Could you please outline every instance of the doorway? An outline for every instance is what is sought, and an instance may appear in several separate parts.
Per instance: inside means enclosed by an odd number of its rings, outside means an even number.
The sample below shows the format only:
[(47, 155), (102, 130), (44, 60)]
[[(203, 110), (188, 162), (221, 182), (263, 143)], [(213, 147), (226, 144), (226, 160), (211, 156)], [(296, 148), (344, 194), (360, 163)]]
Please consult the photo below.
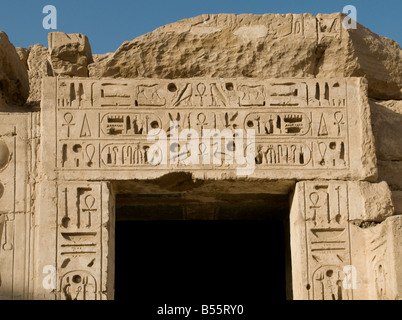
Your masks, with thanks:
[(207, 199), (198, 199), (186, 197), (181, 193), (170, 193), (166, 194), (122, 194), (116, 196), (115, 267), (115, 300), (120, 301), (130, 300), (141, 306), (157, 307), (166, 304), (178, 305), (213, 304), (228, 304), (249, 306), (253, 308), (262, 308), (269, 301), (282, 301), (289, 297), (290, 273), (289, 227), (288, 222), (289, 208), (287, 195), (253, 194), (215, 194)]

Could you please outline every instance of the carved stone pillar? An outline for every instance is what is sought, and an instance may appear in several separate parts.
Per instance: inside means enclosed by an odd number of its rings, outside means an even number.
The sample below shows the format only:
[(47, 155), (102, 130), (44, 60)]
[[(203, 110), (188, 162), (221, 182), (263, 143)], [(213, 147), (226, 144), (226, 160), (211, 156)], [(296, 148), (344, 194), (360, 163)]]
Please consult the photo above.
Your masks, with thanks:
[(32, 164), (32, 158), (31, 147), (36, 144), (31, 137), (31, 126), (32, 120), (35, 116), (22, 113), (17, 114), (1, 113), (0, 118), (0, 300), (9, 299), (29, 299), (29, 286), (31, 277), (30, 260), (32, 254), (30, 244), (31, 213), (30, 202), (32, 187), (29, 181), (28, 174)]
[(344, 277), (343, 267), (352, 264), (350, 240), (348, 196), (347, 182), (333, 182), (323, 181), (321, 182), (302, 182), (297, 184), (291, 210), (290, 222), (293, 286), (294, 299), (329, 300), (346, 300), (353, 299), (353, 291), (343, 289), (342, 282)]
[[(41, 222), (37, 249), (39, 263), (37, 271), (40, 276), (38, 280), (35, 298), (40, 299), (83, 300), (98, 300), (113, 299), (114, 291), (113, 281), (114, 257), (114, 201), (111, 196), (108, 182), (95, 182), (77, 181), (73, 182), (61, 181), (56, 186), (52, 183), (50, 188), (43, 186), (42, 193)], [(54, 187), (54, 198), (50, 197)], [(48, 232), (46, 237), (44, 232)]]
[(63, 182), (58, 185), (57, 230), (57, 298), (64, 300), (98, 300), (113, 298), (113, 283), (108, 284), (108, 267), (115, 264), (113, 260), (108, 265), (109, 253), (115, 251), (109, 233), (109, 228), (114, 226), (109, 221), (115, 217), (109, 209), (110, 200), (108, 183), (79, 183)]
[(369, 298), (375, 300), (393, 300), (402, 298), (402, 269), (401, 265), (402, 259), (402, 254), (401, 250), (402, 242), (402, 216), (395, 216), (389, 218), (381, 224), (365, 229), (367, 248), (368, 250), (366, 258), (367, 266), (367, 271), (369, 282)]
[(297, 300), (346, 300), (390, 298), (394, 299), (401, 291), (400, 279), (402, 275), (398, 266), (401, 256), (398, 250), (401, 240), (401, 217), (390, 217), (394, 212), (389, 187), (384, 183), (373, 184), (368, 182), (338, 181), (307, 181), (298, 183), (295, 190), (290, 215), (290, 224), (292, 267), (293, 298)]
[(42, 110), (42, 122), (41, 133), (43, 137), (41, 145), (41, 165), (39, 173), (41, 179), (39, 188), (35, 224), (35, 274), (34, 299), (93, 300), (113, 299), (114, 239), (114, 200), (107, 180), (97, 179), (73, 178), (68, 174), (61, 178), (57, 168), (59, 164), (56, 150), (55, 119), (56, 115), (54, 107), (57, 103), (54, 95), (56, 88), (56, 78), (48, 79), (43, 89)]

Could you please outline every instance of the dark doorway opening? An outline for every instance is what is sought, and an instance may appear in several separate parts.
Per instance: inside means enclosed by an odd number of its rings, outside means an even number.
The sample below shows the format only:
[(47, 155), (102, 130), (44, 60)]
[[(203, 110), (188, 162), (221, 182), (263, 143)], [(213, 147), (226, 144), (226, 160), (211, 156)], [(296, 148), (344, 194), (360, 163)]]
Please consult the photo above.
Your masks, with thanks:
[[(119, 301), (131, 301), (139, 306), (156, 308), (165, 304), (177, 305), (226, 304), (249, 306), (253, 310), (262, 309), (271, 301), (286, 300), (286, 293), (289, 249), (287, 216), (289, 211), (287, 196), (279, 197), (275, 195), (276, 203), (270, 206), (266, 204), (274, 200), (268, 196), (247, 196), (242, 199), (240, 195), (235, 195), (236, 201), (223, 202), (205, 204), (183, 203), (172, 195), (159, 197), (122, 195), (116, 198), (115, 267), (115, 299)], [(202, 220), (203, 212), (206, 220)]]

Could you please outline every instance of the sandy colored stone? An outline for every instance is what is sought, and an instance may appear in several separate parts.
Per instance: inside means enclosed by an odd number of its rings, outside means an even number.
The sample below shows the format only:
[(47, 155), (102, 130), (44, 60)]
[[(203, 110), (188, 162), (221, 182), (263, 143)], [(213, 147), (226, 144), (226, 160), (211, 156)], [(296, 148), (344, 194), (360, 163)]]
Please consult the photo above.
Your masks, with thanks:
[(364, 252), (366, 253), (367, 268), (365, 273), (359, 273), (358, 277), (365, 278), (369, 285), (366, 290), (367, 299), (376, 300), (398, 300), (402, 299), (402, 270), (401, 266), (402, 256), (402, 215), (387, 218), (383, 223), (382, 223), (367, 229), (363, 230), (363, 234), (366, 239), (364, 248), (359, 247), (360, 255)]
[(229, 14), (205, 15), (183, 20), (164, 26), (130, 41), (124, 42), (116, 52), (108, 57), (89, 66), (90, 76), (134, 78), (139, 77), (165, 78), (214, 77), (230, 78), (237, 77), (260, 77), (264, 78), (287, 77), (338, 77), (365, 76), (369, 81), (369, 97), (383, 99), (402, 99), (402, 72), (401, 49), (395, 41), (378, 35), (359, 24), (356, 30), (347, 30), (341, 26), (344, 15), (336, 14), (320, 14), (316, 17), (310, 14), (271, 14), (257, 15), (247, 14), (237, 15)]
[(30, 52), (27, 63), (29, 71), (28, 71), (30, 86), (30, 93), (27, 102), (35, 105), (39, 106), (41, 98), (41, 91), (42, 81), (43, 77), (48, 76), (52, 76), (53, 72), (50, 63), (48, 59), (48, 49), (44, 46), (40, 44), (36, 44), (30, 47)]
[(392, 190), (402, 190), (402, 139), (399, 138), (402, 136), (402, 102), (398, 100), (370, 100), (372, 128), (375, 140), (376, 154), (378, 159), (379, 181), (385, 181), (388, 183)]
[(388, 217), (394, 214), (394, 207), (392, 199), (392, 194), (386, 182), (375, 183), (363, 182), (354, 182), (349, 184), (349, 197), (354, 200), (350, 202), (350, 209), (351, 213), (349, 219), (358, 224), (364, 221), (371, 221), (380, 222), (384, 220)]
[(379, 181), (386, 181), (392, 190), (402, 190), (402, 161), (388, 161), (378, 160), (378, 177)]
[(91, 49), (88, 38), (82, 34), (67, 34), (60, 32), (51, 32), (48, 36), (50, 59), (52, 66), (55, 75), (87, 77), (88, 75), (88, 64), (92, 63), (93, 61)]
[[(290, 214), (290, 238), (292, 261), (293, 299), (298, 300), (351, 300), (356, 299), (354, 290), (340, 285), (345, 279), (344, 267), (352, 265), (353, 253), (353, 239), (350, 235), (352, 226), (349, 222), (351, 211), (348, 198), (349, 190), (348, 182), (342, 181), (308, 181), (297, 183), (292, 199)], [(366, 264), (353, 265), (360, 272), (364, 272)]]
[(114, 53), (107, 53), (105, 54), (93, 54), (93, 63), (97, 63), (106, 59)]
[(16, 47), (16, 50), (18, 55), (20, 59), (23, 63), (27, 70), (28, 70), (28, 62), (29, 50), (25, 48), (20, 47)]
[(379, 160), (390, 161), (402, 161), (402, 139), (399, 138), (402, 137), (402, 101), (395, 100), (377, 101), (371, 100), (370, 102), (372, 117), (372, 122), (373, 132), (375, 137), (376, 153)]
[(11, 105), (15, 104), (20, 105), (24, 104), (29, 95), (29, 84), (27, 71), (20, 59), (14, 46), (10, 42), (7, 35), (4, 32), (0, 31), (0, 100), (7, 104)]
[(395, 210), (395, 214), (400, 215), (402, 214), (402, 191), (393, 191), (392, 194), (392, 199)]
[[(394, 216), (384, 217), (382, 222), (361, 224), (357, 225), (353, 219), (364, 212), (375, 212), (376, 203), (382, 207), (386, 203), (390, 204), (390, 193), (385, 183), (376, 184), (348, 181), (308, 181), (297, 183), (292, 201), (290, 216), (290, 224), (293, 282), (293, 293), (296, 300), (384, 300), (401, 298), (402, 272), (400, 266), (401, 256), (402, 216)], [(358, 196), (356, 190), (361, 190)], [(385, 209), (379, 207), (379, 212)], [(389, 207), (389, 213), (394, 211)], [(378, 196), (374, 195), (377, 190)], [(360, 197), (362, 201), (356, 200)]]
[(28, 275), (27, 268), (30, 261), (24, 253), (29, 252), (28, 242), (34, 208), (31, 204), (32, 185), (29, 180), (29, 165), (32, 160), (32, 151), (31, 146), (35, 145), (34, 141), (30, 140), (33, 114), (20, 112), (10, 113), (0, 112), (0, 277), (1, 281), (0, 288), (0, 300), (18, 299), (28, 299), (28, 293), (25, 280)]

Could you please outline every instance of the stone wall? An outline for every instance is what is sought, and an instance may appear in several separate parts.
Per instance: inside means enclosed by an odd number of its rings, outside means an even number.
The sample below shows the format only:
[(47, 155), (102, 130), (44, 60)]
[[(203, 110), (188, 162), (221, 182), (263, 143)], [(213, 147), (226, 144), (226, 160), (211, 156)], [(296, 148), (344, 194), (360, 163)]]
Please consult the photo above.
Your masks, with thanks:
[[(255, 192), (276, 193), (291, 197), (290, 228), (292, 280), (292, 297), (298, 299), (399, 299), (402, 293), (401, 242), (402, 185), (401, 179), (402, 148), (398, 134), (401, 122), (401, 48), (394, 41), (375, 35), (359, 24), (357, 31), (342, 28), (342, 15), (267, 15), (260, 16), (248, 15), (204, 15), (165, 26), (122, 45), (116, 52), (100, 56), (92, 54), (88, 39), (80, 34), (49, 33), (49, 49), (40, 45), (15, 49), (4, 33), (0, 33), (0, 299), (71, 299), (73, 292), (78, 299), (113, 299), (115, 198), (118, 192), (114, 184), (135, 180), (156, 181), (169, 186), (180, 180), (176, 174), (188, 173), (192, 184), (183, 183), (180, 189), (233, 191), (245, 184)], [(150, 145), (146, 138), (150, 129), (162, 129), (170, 135), (176, 130), (191, 129), (200, 136), (202, 129), (256, 130), (255, 171), (239, 176), (236, 164), (216, 163), (208, 148), (198, 148), (200, 161), (209, 155), (209, 166), (194, 165), (183, 162), (156, 166), (149, 164), (146, 151)], [(248, 139), (244, 137), (242, 150), (246, 153)], [(177, 120), (177, 128), (170, 126), (170, 120)]]

